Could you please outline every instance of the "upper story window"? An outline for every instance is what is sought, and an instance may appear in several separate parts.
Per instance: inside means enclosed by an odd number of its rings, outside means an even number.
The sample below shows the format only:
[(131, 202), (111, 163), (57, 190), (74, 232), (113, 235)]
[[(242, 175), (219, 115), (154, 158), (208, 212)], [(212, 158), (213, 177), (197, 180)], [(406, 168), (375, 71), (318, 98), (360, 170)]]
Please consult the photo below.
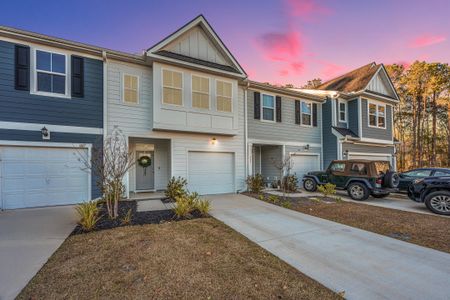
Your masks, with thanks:
[(36, 91), (39, 92), (56, 94), (65, 95), (67, 90), (66, 81), (67, 74), (66, 61), (66, 55), (39, 50), (36, 50), (35, 65)]
[(347, 122), (347, 103), (343, 101), (339, 101), (339, 121), (342, 122)]
[(262, 107), (261, 105), (262, 110), (262, 114), (263, 120), (270, 121), (275, 121), (275, 97), (270, 95), (264, 94), (262, 94)]
[(180, 72), (169, 70), (163, 70), (163, 97), (162, 102), (165, 104), (182, 105), (182, 90), (183, 88), (182, 73)]
[(192, 107), (204, 109), (209, 109), (210, 103), (210, 97), (209, 78), (208, 78), (192, 75)]
[(218, 80), (216, 83), (216, 95), (217, 109), (218, 111), (227, 112), (232, 112), (232, 84), (228, 82), (220, 81)]
[(308, 126), (312, 126), (312, 104), (307, 102), (303, 102), (302, 100), (301, 105), (301, 124), (304, 125)]
[(369, 103), (368, 106), (369, 122), (369, 126), (372, 127), (382, 128), (386, 128), (386, 120), (385, 114), (386, 106), (384, 105), (377, 104), (373, 103)]
[(138, 76), (124, 74), (123, 79), (123, 101), (126, 103), (130, 103), (135, 104), (139, 103), (139, 80)]

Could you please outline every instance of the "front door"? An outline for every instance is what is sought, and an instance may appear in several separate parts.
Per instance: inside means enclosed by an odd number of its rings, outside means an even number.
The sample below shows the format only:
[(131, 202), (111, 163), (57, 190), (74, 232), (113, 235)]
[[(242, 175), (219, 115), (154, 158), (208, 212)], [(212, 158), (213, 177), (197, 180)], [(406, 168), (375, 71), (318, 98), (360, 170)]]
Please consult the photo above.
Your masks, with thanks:
[(136, 154), (137, 161), (136, 164), (136, 190), (154, 190), (154, 151), (137, 151)]

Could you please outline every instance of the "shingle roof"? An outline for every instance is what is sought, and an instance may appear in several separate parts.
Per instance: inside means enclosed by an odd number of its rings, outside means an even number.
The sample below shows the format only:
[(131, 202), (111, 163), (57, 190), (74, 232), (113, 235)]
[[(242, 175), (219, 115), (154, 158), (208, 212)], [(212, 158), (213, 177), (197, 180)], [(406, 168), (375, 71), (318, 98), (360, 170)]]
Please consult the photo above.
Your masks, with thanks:
[(345, 137), (346, 136), (350, 136), (354, 138), (358, 138), (360, 137), (351, 130), (347, 128), (338, 127), (334, 126), (331, 127), (334, 129), (340, 134)]
[(364, 89), (377, 71), (382, 65), (373, 62), (333, 79), (326, 82), (315, 88), (321, 90), (330, 90), (350, 93), (351, 92), (356, 92)]
[(234, 68), (230, 66), (215, 63), (199, 59), (194, 58), (187, 56), (175, 53), (165, 50), (161, 50), (155, 53), (155, 54), (188, 62), (197, 64), (202, 65), (208, 67), (215, 68), (221, 70), (240, 74), (240, 72)]

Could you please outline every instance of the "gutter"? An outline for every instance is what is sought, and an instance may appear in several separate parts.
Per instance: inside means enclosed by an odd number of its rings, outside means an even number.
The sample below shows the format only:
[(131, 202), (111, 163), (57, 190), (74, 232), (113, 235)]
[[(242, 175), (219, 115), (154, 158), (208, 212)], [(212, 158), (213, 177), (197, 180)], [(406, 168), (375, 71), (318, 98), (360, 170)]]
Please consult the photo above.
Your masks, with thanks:
[(248, 176), (249, 172), (249, 159), (248, 154), (249, 156), (248, 141), (248, 106), (247, 108), (248, 100), (248, 93), (249, 83), (250, 82), (246, 81), (246, 87), (245, 85), (243, 89), (244, 91), (244, 145), (245, 165), (245, 180)]

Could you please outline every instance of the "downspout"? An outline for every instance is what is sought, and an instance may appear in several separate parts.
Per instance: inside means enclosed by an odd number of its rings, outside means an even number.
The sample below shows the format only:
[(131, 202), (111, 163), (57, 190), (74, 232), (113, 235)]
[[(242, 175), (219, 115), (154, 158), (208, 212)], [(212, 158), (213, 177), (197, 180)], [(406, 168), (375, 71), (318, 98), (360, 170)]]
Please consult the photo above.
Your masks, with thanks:
[(246, 179), (249, 173), (249, 159), (248, 154), (249, 156), (248, 145), (248, 125), (247, 104), (248, 103), (247, 99), (249, 84), (248, 80), (245, 87), (244, 88), (244, 145), (245, 165), (245, 174), (244, 172), (245, 178)]
[(107, 55), (106, 51), (102, 51), (103, 63), (103, 138), (105, 141), (107, 134), (107, 96), (108, 92), (107, 87), (107, 76), (108, 78), (107, 71), (108, 73), (107, 64)]

